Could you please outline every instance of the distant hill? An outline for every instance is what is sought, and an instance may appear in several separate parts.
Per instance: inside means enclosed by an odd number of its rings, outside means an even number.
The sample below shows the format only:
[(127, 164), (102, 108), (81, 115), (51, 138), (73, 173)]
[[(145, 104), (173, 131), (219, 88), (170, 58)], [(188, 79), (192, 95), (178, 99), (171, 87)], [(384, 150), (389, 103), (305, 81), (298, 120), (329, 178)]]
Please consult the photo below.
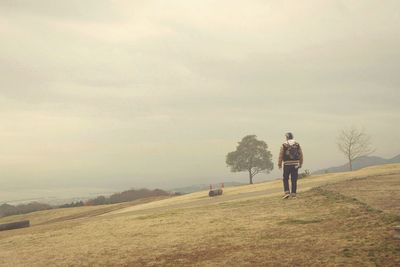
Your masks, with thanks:
[[(353, 162), (353, 170), (357, 170), (366, 167), (376, 165), (387, 164), (396, 163), (400, 163), (400, 154), (390, 159), (386, 159), (376, 156), (364, 156), (359, 158), (354, 161)], [(313, 174), (321, 174), (325, 173), (344, 172), (349, 170), (348, 162), (346, 164), (339, 166), (323, 169), (313, 172)]]
[(108, 197), (104, 196), (99, 196), (93, 199), (89, 199), (89, 200), (85, 202), (85, 205), (97, 205), (112, 204), (133, 201), (139, 199), (153, 197), (164, 196), (168, 196), (171, 194), (163, 190), (159, 189), (150, 190), (145, 188), (141, 188), (143, 189), (132, 189), (119, 193), (115, 193)]
[(32, 212), (37, 211), (52, 209), (53, 207), (47, 204), (45, 204), (37, 202), (33, 202), (25, 204), (20, 204), (15, 206), (11, 205), (5, 203), (5, 204), (0, 205), (0, 217), (19, 214), (24, 214)]
[[(209, 184), (197, 184), (199, 185), (194, 185), (183, 187), (170, 189), (172, 190), (169, 191), (183, 193), (188, 194), (186, 193), (191, 193), (199, 191), (208, 190), (209, 188)], [(244, 183), (234, 182), (226, 182), (225, 184), (224, 182), (224, 187), (230, 187), (235, 186), (244, 185)], [(220, 184), (215, 184), (217, 185), (213, 185), (213, 187), (218, 188), (220, 187)]]

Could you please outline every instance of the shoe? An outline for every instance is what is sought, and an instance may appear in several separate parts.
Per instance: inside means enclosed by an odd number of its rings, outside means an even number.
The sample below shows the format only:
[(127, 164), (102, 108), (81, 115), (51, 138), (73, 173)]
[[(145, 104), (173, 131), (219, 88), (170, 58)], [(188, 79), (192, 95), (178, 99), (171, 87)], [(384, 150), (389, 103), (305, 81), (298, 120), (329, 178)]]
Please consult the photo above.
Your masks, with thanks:
[(289, 193), (285, 193), (285, 194), (282, 198), (282, 199), (286, 199), (290, 197), (290, 194)]
[(292, 193), (291, 196), (292, 198), (296, 199), (297, 197), (296, 198), (296, 193)]

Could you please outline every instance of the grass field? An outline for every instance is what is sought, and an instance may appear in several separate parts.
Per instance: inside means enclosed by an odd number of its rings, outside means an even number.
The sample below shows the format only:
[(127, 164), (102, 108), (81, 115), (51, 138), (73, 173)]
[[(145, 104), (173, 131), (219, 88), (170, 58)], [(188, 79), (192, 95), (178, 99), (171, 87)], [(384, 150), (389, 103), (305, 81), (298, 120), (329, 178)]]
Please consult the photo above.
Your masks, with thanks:
[(74, 208), (39, 212), (17, 217), (0, 219), (0, 223), (23, 218), (32, 220), (33, 226), (29, 228), (0, 232), (0, 266), (194, 266), (400, 266), (400, 240), (396, 239), (393, 227), (400, 224), (400, 164), (373, 167), (350, 173), (330, 174), (303, 179), (298, 183), (301, 191), (297, 199), (280, 200), (281, 181), (229, 188), (225, 190), (224, 196), (211, 199), (203, 192), (145, 203), (128, 203), (111, 206)]

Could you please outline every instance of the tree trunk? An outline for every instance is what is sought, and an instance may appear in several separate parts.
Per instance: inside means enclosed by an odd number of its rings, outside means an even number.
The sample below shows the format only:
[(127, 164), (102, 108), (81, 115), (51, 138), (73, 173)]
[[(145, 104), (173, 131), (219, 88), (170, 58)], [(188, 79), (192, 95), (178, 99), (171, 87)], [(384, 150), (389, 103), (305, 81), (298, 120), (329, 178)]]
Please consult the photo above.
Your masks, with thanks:
[(353, 160), (349, 159), (349, 168), (351, 172), (353, 170), (352, 165), (352, 161)]
[(250, 184), (253, 184), (253, 176), (251, 170), (252, 169), (247, 170), (249, 171), (249, 176)]

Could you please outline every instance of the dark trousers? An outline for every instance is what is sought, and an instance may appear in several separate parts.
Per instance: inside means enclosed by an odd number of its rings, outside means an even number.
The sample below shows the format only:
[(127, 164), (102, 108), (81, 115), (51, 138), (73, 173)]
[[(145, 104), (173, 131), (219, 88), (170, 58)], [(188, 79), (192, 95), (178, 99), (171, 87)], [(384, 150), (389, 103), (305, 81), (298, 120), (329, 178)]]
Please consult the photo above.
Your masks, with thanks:
[(284, 165), (283, 172), (283, 181), (284, 189), (285, 193), (290, 193), (289, 188), (289, 175), (291, 179), (291, 184), (292, 188), (291, 192), (294, 193), (296, 193), (297, 187), (298, 169), (296, 165)]

